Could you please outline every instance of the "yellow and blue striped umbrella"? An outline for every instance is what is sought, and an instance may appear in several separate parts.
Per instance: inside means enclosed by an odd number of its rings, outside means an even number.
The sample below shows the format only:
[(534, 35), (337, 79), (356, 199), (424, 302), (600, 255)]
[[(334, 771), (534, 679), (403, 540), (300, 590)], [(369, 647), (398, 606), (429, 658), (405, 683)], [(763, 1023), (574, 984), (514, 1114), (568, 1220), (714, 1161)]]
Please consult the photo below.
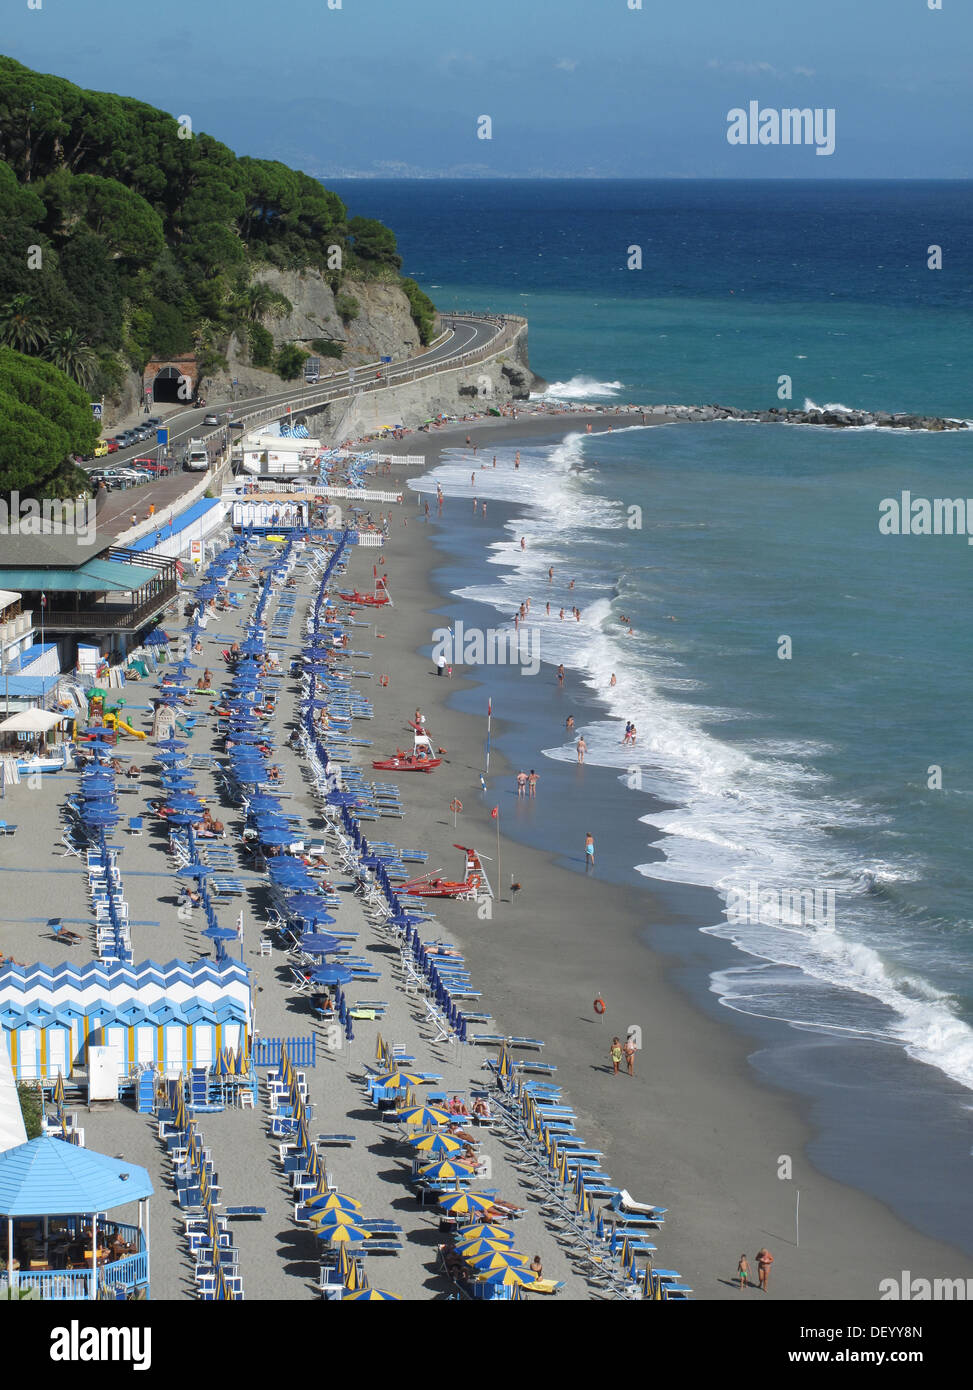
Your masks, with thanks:
[(410, 1126), (417, 1126), (428, 1127), (434, 1125), (445, 1125), (450, 1123), (455, 1119), (447, 1111), (427, 1106), (417, 1106), (401, 1109), (397, 1113), (401, 1121)]
[(508, 1267), (501, 1270), (488, 1271), (478, 1276), (479, 1281), (503, 1285), (522, 1285), (529, 1286), (537, 1282), (536, 1277), (527, 1269), (519, 1270), (512, 1267)]
[(353, 1291), (347, 1292), (342, 1295), (341, 1301), (402, 1301), (400, 1297), (390, 1292), (369, 1287)]
[(354, 1198), (336, 1191), (322, 1193), (310, 1199), (305, 1205), (306, 1209), (312, 1214), (332, 1210), (339, 1210), (349, 1212), (361, 1211), (362, 1206), (361, 1202)]
[(347, 1250), (347, 1242), (339, 1245), (339, 1262), (343, 1256), (347, 1266), (343, 1278), (343, 1283), (346, 1290), (357, 1291), (367, 1288), (367, 1281), (362, 1276), (358, 1262)]
[(446, 1212), (463, 1214), (479, 1211), (485, 1211), (493, 1208), (493, 1199), (469, 1192), (457, 1191), (439, 1195), (438, 1203)]
[(377, 1038), (377, 1042), (375, 1055), (376, 1059), (380, 1061), (384, 1059), (385, 1044), (381, 1033), (378, 1033)]
[(322, 1222), (316, 1233), (318, 1239), (327, 1240), (334, 1245), (343, 1241), (358, 1242), (369, 1239), (371, 1235), (370, 1231), (353, 1224)]
[(417, 1075), (398, 1070), (394, 1070), (388, 1073), (373, 1078), (374, 1083), (389, 1089), (401, 1089), (406, 1086), (419, 1085), (423, 1084), (423, 1078)]
[(467, 1259), (477, 1256), (498, 1251), (510, 1250), (513, 1245), (513, 1238), (503, 1241), (496, 1239), (489, 1239), (477, 1237), (455, 1243), (455, 1250)]
[(498, 1224), (480, 1223), (463, 1228), (461, 1235), (461, 1241), (466, 1241), (476, 1238), (513, 1242), (513, 1238), (507, 1228)]
[(455, 1154), (464, 1148), (464, 1144), (453, 1136), (447, 1133), (434, 1131), (406, 1137), (402, 1141), (420, 1152), (438, 1152)]
[(459, 1161), (443, 1160), (422, 1166), (420, 1172), (424, 1178), (433, 1181), (440, 1181), (448, 1179), (472, 1179), (475, 1175), (475, 1165), (467, 1162)]
[(311, 1224), (321, 1229), (326, 1226), (334, 1226), (338, 1225), (357, 1226), (361, 1219), (356, 1210), (347, 1210), (337, 1205), (332, 1207), (312, 1213), (309, 1219)]
[(498, 1062), (498, 1075), (505, 1080), (509, 1078), (511, 1074), (512, 1068), (510, 1053), (508, 1045), (505, 1041), (501, 1047)]
[(530, 1257), (518, 1251), (511, 1249), (486, 1252), (476, 1256), (466, 1255), (467, 1262), (479, 1272), (505, 1268), (528, 1269), (530, 1264)]
[(53, 1092), (53, 1101), (60, 1112), (63, 1108), (65, 1103), (65, 1091), (63, 1073), (59, 1071)]

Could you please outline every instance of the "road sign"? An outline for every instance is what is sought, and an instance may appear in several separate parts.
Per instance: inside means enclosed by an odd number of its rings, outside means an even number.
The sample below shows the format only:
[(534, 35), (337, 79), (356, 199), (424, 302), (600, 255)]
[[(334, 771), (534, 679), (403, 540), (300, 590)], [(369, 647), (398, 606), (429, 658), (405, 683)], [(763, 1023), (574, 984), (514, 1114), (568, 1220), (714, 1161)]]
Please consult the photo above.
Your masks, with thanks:
[(393, 360), (391, 356), (382, 356), (380, 360), (384, 363), (389, 363)]
[(169, 433), (168, 428), (158, 428), (156, 432), (157, 436), (157, 444), (160, 446), (164, 446), (168, 444), (169, 440)]
[(102, 419), (103, 411), (102, 403), (99, 401), (91, 401), (91, 406), (92, 414), (94, 419), (99, 421)]
[(238, 385), (238, 379), (234, 378), (231, 383), (234, 387)]

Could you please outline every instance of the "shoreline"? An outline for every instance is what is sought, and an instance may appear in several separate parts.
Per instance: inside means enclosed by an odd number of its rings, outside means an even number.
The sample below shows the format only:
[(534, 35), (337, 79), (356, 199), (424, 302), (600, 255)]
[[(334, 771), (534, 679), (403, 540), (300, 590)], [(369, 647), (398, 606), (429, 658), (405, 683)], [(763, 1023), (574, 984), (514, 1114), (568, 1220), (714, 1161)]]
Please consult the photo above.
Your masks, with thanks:
[[(637, 1197), (670, 1207), (670, 1218), (657, 1240), (660, 1262), (679, 1265), (701, 1299), (734, 1295), (722, 1274), (753, 1239), (777, 1242), (776, 1294), (796, 1298), (877, 1298), (879, 1281), (907, 1268), (946, 1272), (972, 1268), (961, 1249), (915, 1231), (888, 1204), (819, 1170), (829, 1165), (827, 1128), (813, 1099), (790, 1088), (768, 1061), (788, 1039), (787, 1057), (798, 1074), (809, 1047), (819, 1053), (830, 1039), (723, 1009), (714, 995), (700, 996), (700, 979), (741, 959), (731, 945), (700, 934), (713, 920), (714, 893), (639, 877), (637, 882), (584, 884), (567, 874), (565, 857), (525, 844), (523, 834), (504, 823), (504, 853), (530, 888), (530, 896), (499, 903), (496, 921), (482, 926), (454, 908), (448, 916), (506, 1026), (525, 1028), (545, 1038), (569, 1096), (595, 1128), (608, 1170)], [(477, 788), (482, 719), (472, 720), (464, 708), (480, 683), (474, 672), (430, 687), (416, 651), (429, 645), (429, 614), (456, 607), (435, 574), (449, 559), (438, 544), (428, 558), (413, 546), (400, 555), (395, 527), (389, 557), (396, 603), (395, 645), (398, 649), (403, 602), (414, 642), (400, 653), (439, 737), (462, 748), (460, 779), (450, 774), (450, 791), (468, 802), (463, 820), (487, 843), (494, 830)], [(641, 1015), (646, 1044), (636, 1069), (641, 1113), (619, 1113), (599, 1075), (601, 1042), (593, 1049), (590, 980), (610, 999), (616, 1028)], [(605, 413), (564, 411), (554, 415), (458, 422), (431, 434), (425, 468), (434, 467), (441, 451), (500, 428), (506, 441), (547, 438), (556, 443), (579, 421), (606, 430)], [(569, 921), (579, 901), (605, 930), (595, 943)], [(596, 781), (617, 794), (611, 769), (585, 768), (586, 793)], [(876, 1043), (861, 1057), (866, 1075), (877, 1071), (886, 1049)], [(799, 1254), (793, 1244), (795, 1189), (800, 1187), (803, 1221)], [(793, 1157), (794, 1179), (777, 1179), (777, 1160), (786, 1153)], [(512, 771), (505, 758), (491, 765), (491, 786)], [(495, 739), (506, 745), (513, 725), (494, 720)], [(550, 986), (543, 996), (531, 994), (528, 981), (546, 977)], [(418, 442), (411, 436), (389, 452), (406, 452)], [(494, 938), (502, 933), (507, 962), (500, 961)], [(804, 1159), (813, 1150), (818, 1167)]]

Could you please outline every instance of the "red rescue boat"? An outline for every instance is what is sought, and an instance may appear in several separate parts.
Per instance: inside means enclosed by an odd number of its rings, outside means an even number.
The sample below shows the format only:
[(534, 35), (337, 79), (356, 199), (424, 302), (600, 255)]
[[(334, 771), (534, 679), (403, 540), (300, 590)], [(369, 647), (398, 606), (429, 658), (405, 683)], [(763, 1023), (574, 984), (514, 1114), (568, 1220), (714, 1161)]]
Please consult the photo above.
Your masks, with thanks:
[(397, 749), (395, 756), (382, 760), (376, 760), (372, 762), (373, 769), (396, 771), (409, 771), (430, 772), (442, 762), (441, 758), (427, 756), (423, 757)]
[(388, 595), (384, 593), (369, 595), (355, 591), (351, 593), (339, 593), (339, 598), (348, 603), (369, 606), (383, 606), (390, 602)]

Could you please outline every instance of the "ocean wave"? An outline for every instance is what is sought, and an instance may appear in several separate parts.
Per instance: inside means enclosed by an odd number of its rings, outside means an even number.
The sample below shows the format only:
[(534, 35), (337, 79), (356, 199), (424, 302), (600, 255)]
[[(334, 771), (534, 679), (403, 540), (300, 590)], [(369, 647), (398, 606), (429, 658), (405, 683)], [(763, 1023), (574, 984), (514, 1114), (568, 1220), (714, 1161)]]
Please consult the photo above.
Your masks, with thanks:
[(545, 391), (536, 395), (532, 399), (562, 399), (581, 400), (616, 397), (623, 388), (623, 383), (619, 381), (601, 381), (580, 373), (566, 381), (550, 383)]
[[(896, 862), (858, 862), (836, 847), (835, 834), (882, 825), (889, 819), (874, 808), (834, 794), (814, 762), (829, 749), (815, 739), (724, 741), (712, 730), (728, 717), (746, 721), (750, 713), (680, 699), (680, 681), (693, 690), (687, 665), (693, 657), (688, 634), (660, 620), (645, 625), (645, 604), (659, 603), (655, 617), (665, 619), (666, 590), (647, 592), (653, 578), (628, 567), (621, 548), (607, 549), (600, 532), (619, 525), (623, 504), (604, 493), (604, 475), (584, 468), (588, 435), (574, 432), (554, 446), (522, 448), (520, 469), (513, 470), (511, 451), (498, 452), (498, 468), (480, 467), (475, 474), (475, 496), (512, 502), (523, 510), (488, 547), (491, 574), (458, 591), (458, 596), (483, 602), (508, 617), (531, 595), (530, 626), (540, 633), (540, 659), (549, 668), (564, 663), (568, 689), (580, 685), (597, 697), (603, 713), (580, 722), (573, 735), (542, 750), (552, 760), (575, 761), (577, 736), (584, 733), (588, 763), (614, 769), (625, 787), (662, 804), (641, 803), (648, 844), (661, 856), (635, 866), (647, 878), (708, 886), (723, 895), (748, 880), (790, 892), (810, 887), (836, 894), (835, 928), (828, 930), (785, 919), (773, 924), (723, 922), (707, 929), (772, 970), (748, 967), (746, 998), (740, 996), (741, 977), (734, 974), (731, 1007), (782, 1018), (798, 1026), (885, 1038), (973, 1089), (973, 1032), (955, 1014), (952, 999), (924, 981), (910, 959), (908, 928), (899, 918), (897, 887), (923, 879), (923, 866), (904, 855)], [(456, 450), (420, 483), (466, 500), (472, 495), (470, 455)], [(646, 630), (629, 635), (620, 614), (637, 615), (640, 604)], [(634, 749), (621, 742), (626, 719), (636, 722), (639, 738)], [(581, 621), (559, 616), (561, 602), (580, 606)], [(575, 580), (573, 592), (564, 594), (565, 575)], [(555, 569), (555, 586), (547, 585), (547, 568)]]

